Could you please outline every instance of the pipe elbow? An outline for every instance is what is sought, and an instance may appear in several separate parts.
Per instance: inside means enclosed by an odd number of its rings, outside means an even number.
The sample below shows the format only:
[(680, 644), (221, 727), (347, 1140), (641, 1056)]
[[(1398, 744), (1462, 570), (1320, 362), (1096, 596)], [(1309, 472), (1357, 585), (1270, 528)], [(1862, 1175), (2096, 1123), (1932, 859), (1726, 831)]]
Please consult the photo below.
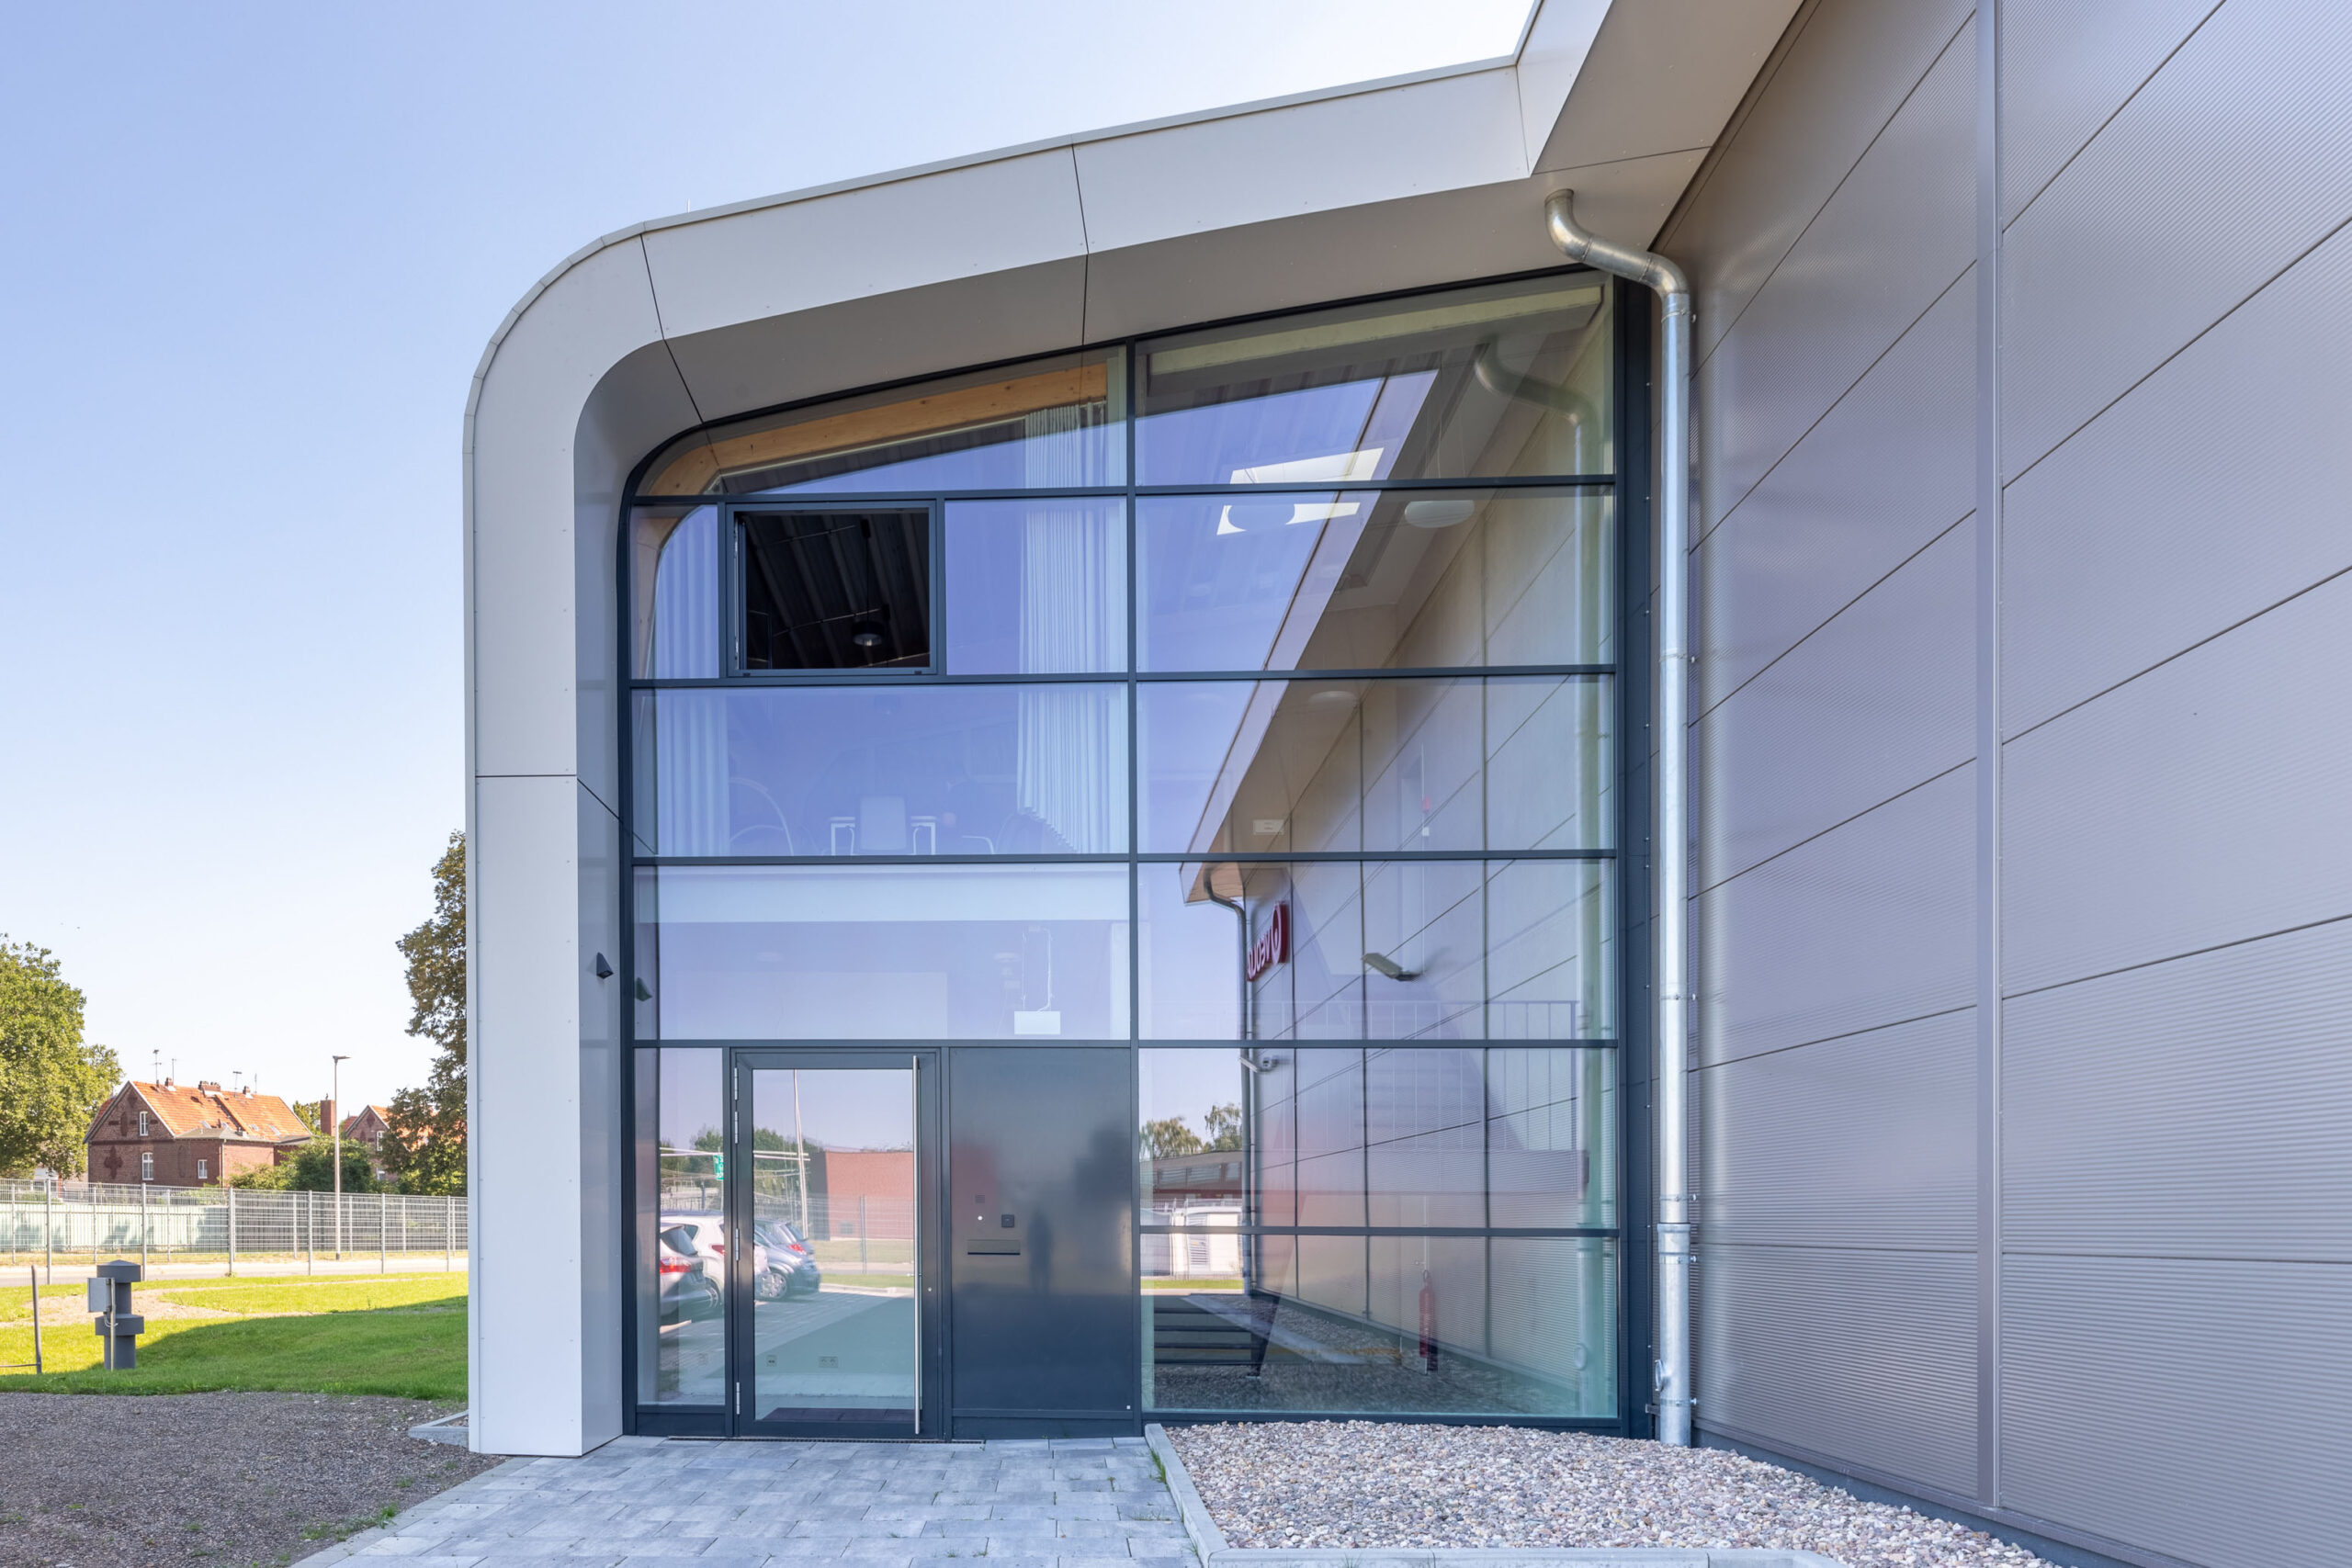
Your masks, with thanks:
[(1573, 190), (1559, 190), (1547, 197), (1544, 206), (1547, 233), (1556, 247), (1571, 259), (1641, 283), (1662, 296), (1668, 316), (1691, 314), (1688, 281), (1679, 268), (1664, 255), (1604, 241), (1579, 226), (1573, 216)]

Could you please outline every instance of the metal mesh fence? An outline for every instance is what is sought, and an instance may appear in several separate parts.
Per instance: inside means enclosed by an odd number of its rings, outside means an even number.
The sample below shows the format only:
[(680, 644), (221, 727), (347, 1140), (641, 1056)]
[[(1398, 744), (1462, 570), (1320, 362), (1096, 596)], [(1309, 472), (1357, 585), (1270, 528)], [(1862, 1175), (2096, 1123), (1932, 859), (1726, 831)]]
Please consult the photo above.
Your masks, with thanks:
[(331, 1193), (259, 1190), (0, 1180), (0, 1250), (10, 1263), (32, 1260), (70, 1263), (135, 1255), (152, 1265), (219, 1263), (232, 1272), (240, 1262), (306, 1263), (339, 1257), (345, 1261), (373, 1258), (384, 1265), (456, 1267), (467, 1249), (467, 1207), (463, 1198), (350, 1193), (338, 1200)]

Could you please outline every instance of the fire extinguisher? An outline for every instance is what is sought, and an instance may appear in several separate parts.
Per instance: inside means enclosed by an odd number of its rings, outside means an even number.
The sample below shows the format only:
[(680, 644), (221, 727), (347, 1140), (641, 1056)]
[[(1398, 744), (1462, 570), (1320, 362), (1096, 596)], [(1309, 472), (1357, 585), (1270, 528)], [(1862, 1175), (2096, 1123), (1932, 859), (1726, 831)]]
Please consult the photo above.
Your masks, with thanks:
[(1419, 1351), (1426, 1371), (1437, 1371), (1439, 1357), (1437, 1328), (1436, 1293), (1430, 1271), (1424, 1267), (1419, 1300)]

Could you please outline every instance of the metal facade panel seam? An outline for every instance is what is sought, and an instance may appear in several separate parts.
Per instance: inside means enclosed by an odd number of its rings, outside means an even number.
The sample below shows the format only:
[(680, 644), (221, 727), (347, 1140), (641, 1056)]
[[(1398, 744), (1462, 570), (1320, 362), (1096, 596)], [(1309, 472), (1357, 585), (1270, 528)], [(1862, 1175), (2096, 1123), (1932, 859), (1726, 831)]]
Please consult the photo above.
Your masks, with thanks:
[(1704, 361), (1711, 449), (1701, 458), (1702, 489), (1725, 510), (1747, 492), (1972, 265), (1973, 30), (1964, 28)]
[(2352, 576), (2319, 586), (2005, 746), (2005, 988), (2010, 995), (2352, 914), (2352, 814), (2343, 810), (2344, 779), (2352, 761), (2352, 684), (2342, 679), (2343, 628), (2352, 617)]
[[(2003, 1504), (2007, 1507), (2213, 1568), (2335, 1568), (2352, 1537), (2352, 1430), (2337, 1416), (2352, 1404), (2352, 1269), (2331, 1264), (2011, 1256), (2006, 1258)], [(2278, 1387), (2291, 1356), (2295, 1417), (2282, 1433), (2277, 1401), (2244, 1395)]]
[(1696, 351), (1703, 362), (1879, 136), (1971, 13), (1964, 0), (1886, 6), (1872, 0), (1825, 0), (1800, 26), (1772, 78), (1660, 243), (1692, 277), (1698, 314)]
[(1968, 1007), (1973, 997), (1972, 943), (1973, 763), (1966, 764), (1702, 895), (1693, 905), (1699, 951), (1699, 1057), (1709, 1065)]
[(1705, 649), (1695, 672), (1702, 713), (1719, 703), (1972, 510), (1971, 353), (1976, 306), (1965, 274), (1707, 536), (1698, 550)]
[[(2352, 231), (2342, 231), (2247, 301), (2007, 489), (2004, 553), (2003, 717), (2014, 736), (2352, 565), (2345, 498), (2352, 492), (2352, 443), (2345, 439), (2343, 377), (2352, 359)], [(2219, 519), (2260, 519), (2258, 548), (2233, 546)]]
[[(2007, 229), (2006, 239), (2002, 460), (2006, 479), (2021, 472), (2352, 215), (2352, 36), (2338, 7), (2296, 0), (2233, 0), (2196, 33)], [(2182, 211), (2229, 242), (2185, 261), (2177, 238)]]
[(1703, 1235), (1714, 1242), (1757, 1245), (1969, 1250), (1975, 1235), (1974, 1040), (1973, 1012), (1965, 1010), (1711, 1066), (1697, 1075), (1706, 1106), (1707, 1141), (1701, 1147)]
[(2342, 920), (2015, 998), (2007, 1005), (2003, 1234), (2012, 1250), (2352, 1263), (2352, 1053), (2345, 1050), (2345, 1020), (2352, 1014), (2352, 920)]
[(1973, 1252), (1756, 1247), (1706, 1240), (1702, 1246), (1702, 1271), (1707, 1276), (1707, 1309), (1699, 1328), (1701, 1408), (1707, 1418), (1749, 1431), (1773, 1433), (1793, 1445), (1954, 1492), (1973, 1485), (1975, 1442)]
[(2220, 0), (2001, 0), (2001, 224), (2009, 223), (2217, 6)]
[(1967, 520), (1954, 525), (1713, 711), (1697, 727), (1696, 738), (1711, 788), (1701, 836), (1701, 886), (1721, 883), (1966, 761), (1973, 751), (1974, 609), (1973, 524)]

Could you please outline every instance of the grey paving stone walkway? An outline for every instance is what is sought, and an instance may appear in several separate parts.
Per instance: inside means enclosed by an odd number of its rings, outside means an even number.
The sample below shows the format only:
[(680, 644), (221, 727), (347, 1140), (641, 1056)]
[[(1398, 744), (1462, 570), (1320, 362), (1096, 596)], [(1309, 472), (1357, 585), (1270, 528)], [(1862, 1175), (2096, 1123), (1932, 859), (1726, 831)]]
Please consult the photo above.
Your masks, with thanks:
[(1143, 1438), (934, 1444), (699, 1442), (624, 1437), (582, 1458), (515, 1461), (484, 1473), (305, 1563), (394, 1559), (423, 1568), (491, 1568), (508, 1563), (632, 1564), (684, 1560), (729, 1568), (795, 1568), (819, 1559), (841, 1560), (855, 1568), (944, 1568), (933, 1560), (978, 1558), (992, 1568), (1200, 1568), (1167, 1487)]

